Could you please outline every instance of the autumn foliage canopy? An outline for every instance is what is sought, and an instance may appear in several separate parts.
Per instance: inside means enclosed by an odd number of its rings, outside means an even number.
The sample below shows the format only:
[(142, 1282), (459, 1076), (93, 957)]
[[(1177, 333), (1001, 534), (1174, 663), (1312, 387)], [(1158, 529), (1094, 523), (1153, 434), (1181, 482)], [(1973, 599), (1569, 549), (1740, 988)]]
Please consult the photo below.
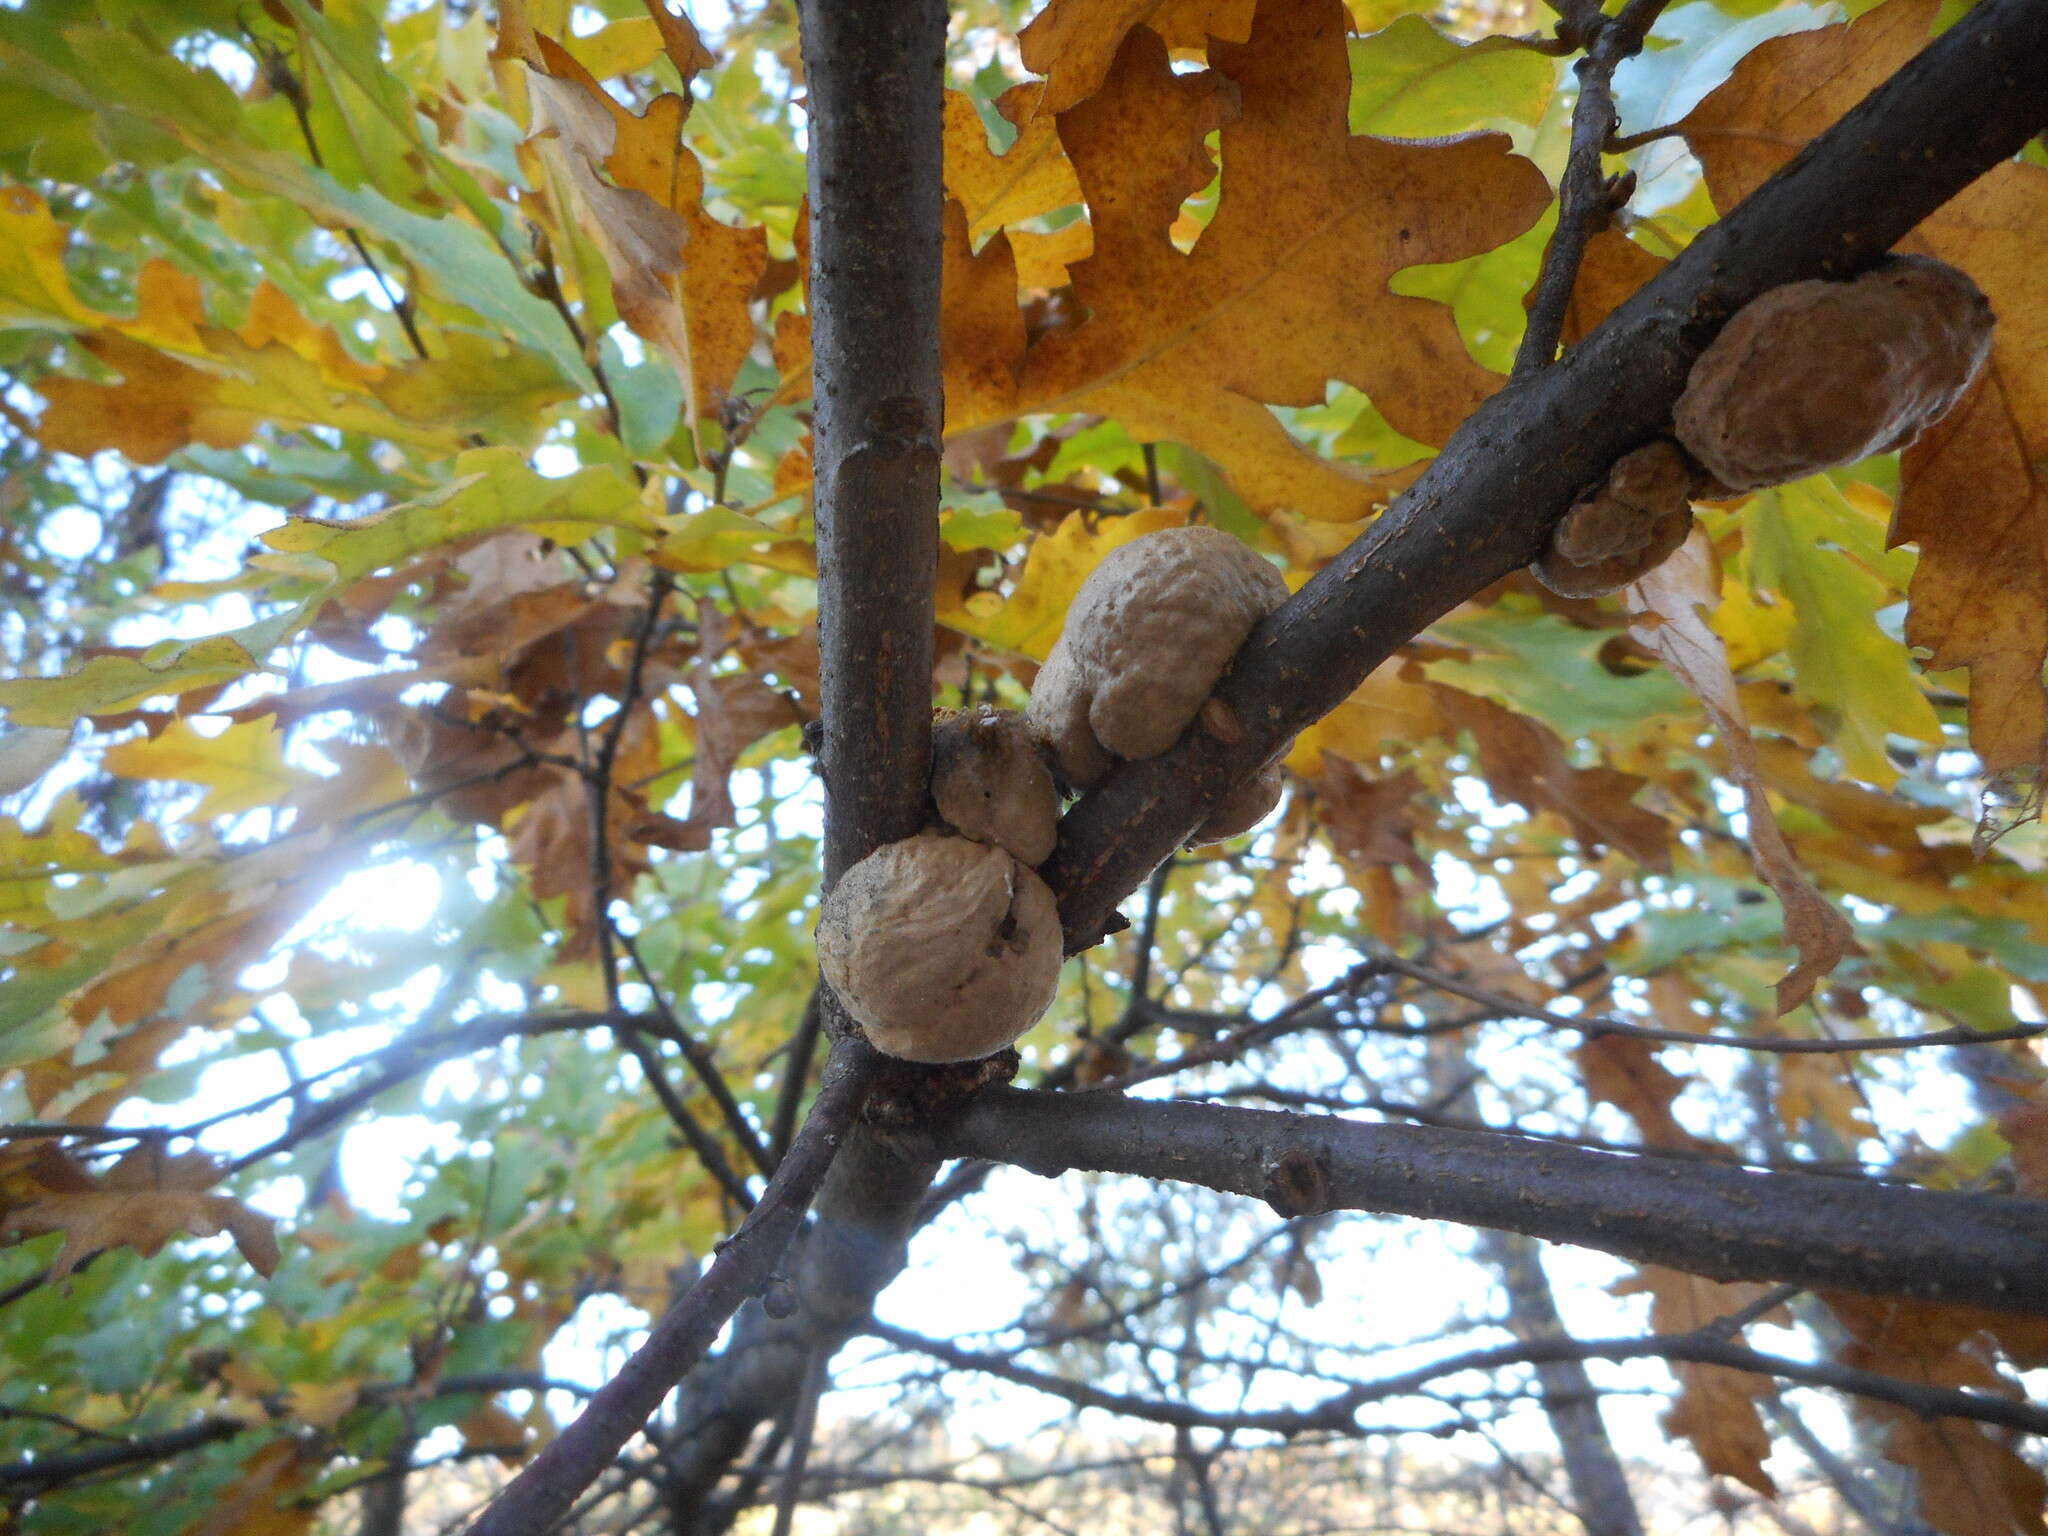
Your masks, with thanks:
[[(1679, 292), (1667, 394), (1729, 314), (1684, 255), (1936, 39), (2027, 10), (2015, 1), (1480, 3), (1476, 0), (960, 0), (949, 9), (931, 240), (943, 426), (925, 451), (932, 708), (1022, 710), (1087, 575), (1144, 534), (1196, 525), (1234, 540), (1272, 589), (1244, 655), (1345, 684), (1332, 709), (1211, 714), (1176, 838), (1144, 847), (1177, 798), (1092, 770), (1043, 873), (1073, 953), (1015, 1061), (880, 1068), (816, 978), (822, 844), (851, 825), (835, 743), (867, 718), (819, 647), (877, 620), (821, 577), (820, 502), (863, 503), (817, 405), (864, 386), (822, 339), (831, 197), (886, 202), (910, 173), (807, 194), (805, 149), (848, 121), (789, 4), (639, 0), (27, 0), (0, 19), (0, 1531), (220, 1536), (459, 1529), (556, 1438), (659, 1317), (719, 1261), (741, 1277), (645, 1435), (587, 1465), (562, 1530), (768, 1531), (778, 1504), (861, 1530), (1444, 1528), (1637, 1535), (1699, 1513), (1830, 1534), (1867, 1498), (1882, 1532), (2042, 1536), (2048, 1281), (2048, 838), (2038, 821), (2048, 729), (2048, 154), (2037, 136), (1959, 172), (1895, 248), (1966, 272), (1997, 316), (1989, 362), (1961, 402), (1900, 451), (1757, 490), (1709, 486), (1672, 558), (1610, 596), (1563, 596), (1525, 568), (1628, 442), (1565, 488), (1488, 506), (1489, 545), (1430, 521), (1468, 467), (1571, 463), (1614, 403), (1517, 423), (1517, 393)], [(1279, 807), (1245, 836), (1186, 846), (1216, 802), (1239, 721), (1278, 753)], [(845, 1145), (794, 1248), (720, 1241), (788, 1200), (811, 1099)], [(1312, 653), (1293, 636), (1364, 579), (1422, 617)], [(1559, 1407), (1586, 1383), (1659, 1398), (1631, 1439)], [(1413, 1202), (1362, 1184), (1410, 1142), (1317, 1140), (1332, 1126), (1417, 1136)], [(873, 731), (914, 822), (928, 770), (876, 709)], [(1809, 210), (1867, 269), (1861, 207)], [(1535, 1160), (1556, 1156), (1583, 1214), (1546, 1210)], [(1959, 94), (2048, 100), (2019, 64)], [(1589, 1446), (1627, 1465), (1619, 1504), (1594, 1495)], [(1737, 1216), (1728, 1232), (1687, 1215), (1721, 1177)]]

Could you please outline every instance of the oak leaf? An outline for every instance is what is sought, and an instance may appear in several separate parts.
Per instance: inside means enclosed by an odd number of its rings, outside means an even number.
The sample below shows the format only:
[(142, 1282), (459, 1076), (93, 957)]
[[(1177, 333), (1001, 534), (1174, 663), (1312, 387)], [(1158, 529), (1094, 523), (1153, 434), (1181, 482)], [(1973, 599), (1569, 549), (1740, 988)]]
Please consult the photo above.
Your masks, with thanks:
[[(1691, 1441), (1708, 1473), (1735, 1478), (1768, 1497), (1776, 1497), (1777, 1488), (1762, 1464), (1771, 1451), (1771, 1437), (1756, 1411), (1755, 1402), (1774, 1391), (1770, 1378), (1713, 1365), (1672, 1361), (1671, 1368), (1680, 1383), (1679, 1397), (1661, 1421), (1668, 1431)], [(1705, 1328), (1750, 1306), (1767, 1293), (1767, 1287), (1749, 1283), (1721, 1283), (1657, 1265), (1645, 1265), (1631, 1278), (1611, 1287), (1616, 1295), (1648, 1293), (1652, 1298), (1651, 1321), (1655, 1332), (1681, 1334)], [(1780, 1307), (1759, 1320), (1789, 1324), (1790, 1318)]]
[(14, 1240), (61, 1231), (66, 1239), (51, 1265), (49, 1278), (61, 1281), (89, 1256), (116, 1247), (132, 1247), (148, 1258), (174, 1236), (230, 1234), (245, 1259), (267, 1278), (281, 1260), (273, 1221), (232, 1196), (209, 1193), (227, 1170), (199, 1151), (166, 1157), (157, 1146), (144, 1146), (124, 1156), (102, 1176), (95, 1176), (53, 1145), (38, 1153), (33, 1172), (42, 1192), (0, 1219), (0, 1231)]
[(2026, 1099), (2000, 1116), (1998, 1124), (2001, 1136), (2010, 1144), (2016, 1187), (2020, 1194), (2048, 1200), (2048, 1085), (2034, 1090)]
[[(1246, 44), (1212, 43), (1213, 72), (1175, 75), (1160, 35), (1142, 26), (1128, 35), (1100, 92), (1060, 116), (1059, 132), (1089, 202), (1094, 250), (1071, 268), (1075, 293), (1088, 318), (1038, 337), (1019, 368), (1018, 410), (1088, 410), (1116, 418), (1136, 437), (1181, 441), (1215, 461), (1256, 511), (1287, 507), (1320, 520), (1356, 520), (1389, 490), (1385, 479), (1323, 459), (1296, 443), (1266, 407), (1320, 404), (1333, 378), (1362, 388), (1402, 434), (1440, 443), (1497, 382), (1469, 359), (1447, 307), (1387, 292), (1386, 281), (1400, 267), (1456, 260), (1501, 244), (1528, 228), (1550, 200), (1544, 177), (1498, 134), (1411, 144), (1349, 135), (1343, 118), (1350, 76), (1339, 0), (1265, 0)], [(1215, 216), (1188, 252), (1170, 235), (1184, 201), (1213, 177), (1202, 139), (1220, 128), (1224, 183)]]
[(1053, 0), (1017, 35), (1020, 55), (1027, 69), (1046, 76), (1044, 110), (1062, 112), (1100, 90), (1127, 35), (1136, 27), (1148, 28), (1174, 50), (1203, 50), (1212, 36), (1238, 43), (1249, 38), (1256, 0)]
[(1484, 698), (1435, 683), (1430, 689), (1440, 715), (1452, 729), (1470, 731), (1478, 751), (1482, 771), (1493, 793), (1535, 812), (1550, 811), (1564, 817), (1576, 839), (1590, 847), (1613, 845), (1648, 867), (1661, 870), (1670, 867), (1671, 826), (1660, 816), (1633, 803), (1633, 797), (1648, 781), (1609, 767), (1578, 768), (1571, 763), (1563, 741), (1545, 725)]
[(662, 349), (683, 379), (694, 414), (713, 415), (755, 340), (749, 302), (768, 262), (765, 230), (726, 225), (703, 208), (703, 165), (681, 137), (692, 104), (687, 96), (664, 92), (637, 115), (617, 102), (560, 46), (543, 37), (538, 44), (547, 72), (532, 74), (536, 133), (555, 133), (588, 232), (606, 255), (620, 316), (640, 335)]
[(1706, 533), (1697, 529), (1672, 557), (1625, 590), (1625, 601), (1633, 616), (1632, 633), (1694, 691), (1722, 737), (1733, 778), (1744, 797), (1749, 852), (1758, 872), (1783, 903), (1786, 939), (1799, 953), (1798, 963), (1776, 986), (1777, 1010), (1782, 1015), (1806, 1001), (1817, 984), (1855, 947), (1848, 921), (1822, 897), (1792, 852), (1769, 804), (1755, 747), (1722, 641), (1705, 617), (1719, 601), (1720, 565)]
[[(2018, 1453), (2016, 1432), (1966, 1419), (1921, 1416), (1904, 1406), (1862, 1398), (1854, 1399), (1857, 1415), (1885, 1429), (1885, 1458), (1912, 1469), (1917, 1478), (1920, 1514), (1944, 1536), (2039, 1536), (2047, 1529), (2048, 1481)], [(1917, 1383), (2019, 1399), (2023, 1394), (1990, 1361), (1992, 1339), (2010, 1348), (2007, 1325), (2016, 1325), (2023, 1339), (2019, 1364), (2039, 1364), (2043, 1358), (2039, 1319), (2001, 1317), (1972, 1308), (1827, 1292), (1823, 1297), (1850, 1337), (1839, 1356), (1844, 1364)]]
[(1671, 1149), (1694, 1149), (1708, 1144), (1680, 1127), (1671, 1109), (1689, 1081), (1669, 1071), (1657, 1060), (1657, 1043), (1632, 1036), (1611, 1034), (1588, 1037), (1573, 1053), (1588, 1096), (1618, 1108), (1633, 1121), (1648, 1146)]

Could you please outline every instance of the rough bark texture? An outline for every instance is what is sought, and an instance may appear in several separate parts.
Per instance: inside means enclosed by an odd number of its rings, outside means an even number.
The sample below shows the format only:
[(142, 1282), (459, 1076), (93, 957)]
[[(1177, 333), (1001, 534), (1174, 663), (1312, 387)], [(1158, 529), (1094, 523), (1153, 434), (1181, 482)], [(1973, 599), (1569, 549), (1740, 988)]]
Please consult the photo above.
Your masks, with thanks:
[(1553, 524), (1615, 460), (1667, 424), (1692, 362), (1733, 312), (1771, 287), (1806, 278), (1847, 276), (1867, 266), (1962, 187), (2017, 151), (2048, 119), (2048, 7), (2037, 0), (1986, 0), (1696, 242), (1589, 337), (1556, 363), (1518, 378), (1468, 420), (1420, 479), (1364, 534), (1255, 631), (1217, 692), (1245, 727), (1234, 743), (1193, 731), (1164, 756), (1125, 765), (1065, 817), (1059, 847), (1041, 872), (1059, 897), (1070, 953), (1098, 942), (1121, 900), (1283, 742), (1329, 711), (1397, 648), (1463, 600), (1537, 557)]
[[(1560, 1359), (1538, 1363), (1534, 1370), (1542, 1389), (1543, 1407), (1558, 1442), (1575, 1510), (1590, 1536), (1642, 1536), (1641, 1520), (1621, 1463), (1602, 1421), (1598, 1398), (1584, 1360)], [(1497, 1270), (1508, 1299), (1508, 1329), (1524, 1341), (1568, 1337), (1540, 1258), (1540, 1244), (1526, 1237), (1497, 1230), (1482, 1230), (1478, 1235), (1477, 1255)]]
[(1721, 1280), (1770, 1280), (2048, 1315), (2048, 1201), (1942, 1192), (1793, 1173), (1773, 1173), (1599, 1152), (1501, 1135), (1196, 1104), (1136, 1100), (1109, 1093), (1052, 1094), (1000, 1089), (987, 1092), (958, 1115), (940, 1137), (941, 1151), (1007, 1162), (1047, 1175), (1079, 1168), (1188, 1182), (1274, 1201), (1284, 1215), (1345, 1208), (1451, 1221), (1570, 1243)]

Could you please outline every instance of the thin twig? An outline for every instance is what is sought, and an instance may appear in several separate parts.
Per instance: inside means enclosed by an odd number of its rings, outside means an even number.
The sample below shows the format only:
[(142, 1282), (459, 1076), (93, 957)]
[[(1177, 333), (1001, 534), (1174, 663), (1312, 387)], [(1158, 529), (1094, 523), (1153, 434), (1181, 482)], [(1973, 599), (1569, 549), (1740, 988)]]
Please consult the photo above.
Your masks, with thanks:
[(1720, 1047), (1775, 1054), (1843, 1054), (1911, 1049), (1933, 1046), (1978, 1044), (2035, 1038), (2048, 1033), (2048, 1024), (2015, 1025), (2001, 1030), (1981, 1031), (1959, 1027), (1927, 1033), (1871, 1039), (1792, 1039), (1764, 1036), (1719, 1035), (1636, 1024), (1603, 1015), (1569, 1015), (1542, 1008), (1411, 961), (1387, 955), (1380, 961), (1386, 969), (1497, 1011), (1501, 1017), (1527, 1019), (1580, 1033), (1588, 1037), (1620, 1036), (1668, 1044)]
[(1667, 0), (1633, 0), (1612, 20), (1578, 7), (1566, 16), (1563, 30), (1573, 29), (1586, 38), (1586, 52), (1574, 69), (1580, 82), (1567, 161), (1561, 180), (1558, 221), (1530, 307), (1527, 327), (1512, 368), (1519, 376), (1546, 365), (1554, 358), (1587, 243), (1612, 217), (1616, 188), (1610, 189), (1602, 175), (1602, 161), (1617, 126), (1612, 90), (1613, 72), (1622, 61), (1636, 53)]

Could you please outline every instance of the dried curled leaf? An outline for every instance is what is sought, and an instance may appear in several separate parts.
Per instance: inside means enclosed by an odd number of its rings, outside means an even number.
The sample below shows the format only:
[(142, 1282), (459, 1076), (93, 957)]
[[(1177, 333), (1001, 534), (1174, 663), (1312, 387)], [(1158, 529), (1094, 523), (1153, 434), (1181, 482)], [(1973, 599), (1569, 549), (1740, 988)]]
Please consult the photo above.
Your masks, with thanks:
[(1660, 439), (1621, 457), (1597, 492), (1574, 505), (1553, 533), (1550, 546), (1532, 569), (1545, 586), (1566, 597), (1589, 598), (1620, 590), (1661, 564), (1685, 541), (1694, 520), (1689, 498), (1695, 476), (1677, 446)]
[(1970, 387), (1990, 354), (1994, 319), (1988, 300), (1965, 273), (1932, 258), (1906, 255), (1846, 282), (1811, 280), (1776, 287), (1738, 313), (1695, 363), (1673, 418), (1679, 439), (1721, 484), (1735, 491), (1782, 484), (1832, 467), (1905, 447), (1948, 412)]
[(949, 715), (935, 724), (932, 747), (932, 796), (940, 817), (961, 836), (1001, 847), (1027, 865), (1035, 866), (1051, 855), (1056, 839), (1060, 797), (1036, 739), (1021, 716), (986, 705)]
[(1277, 570), (1231, 535), (1210, 527), (1160, 529), (1113, 550), (1086, 579), (1070, 608), (1061, 636), (1036, 681), (1026, 719), (1050, 742), (1065, 780), (1077, 790), (1091, 787), (1107, 774), (1115, 758), (1143, 759), (1169, 749), (1197, 715), (1255, 623), (1286, 601), (1288, 588)]
[(1038, 876), (1000, 847), (929, 830), (879, 849), (848, 870), (824, 901), (816, 940), (821, 971), (879, 1051), (905, 1059), (931, 1063), (971, 1060), (999, 1050), (1025, 1033), (1051, 1005), (1064, 953), (1055, 899)]

